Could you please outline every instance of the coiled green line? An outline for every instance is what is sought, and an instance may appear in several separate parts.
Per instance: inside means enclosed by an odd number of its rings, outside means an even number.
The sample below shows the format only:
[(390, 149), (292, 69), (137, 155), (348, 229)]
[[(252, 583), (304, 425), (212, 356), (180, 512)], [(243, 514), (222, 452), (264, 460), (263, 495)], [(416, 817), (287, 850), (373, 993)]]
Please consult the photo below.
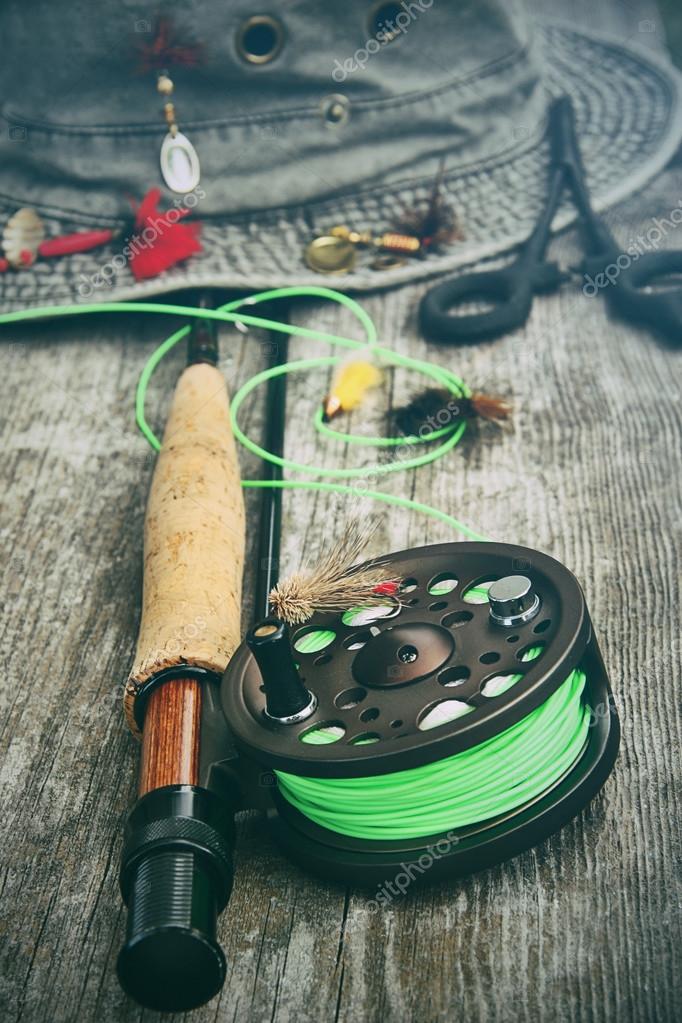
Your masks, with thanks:
[(545, 703), (500, 734), (472, 748), (432, 764), (385, 775), (339, 779), (304, 777), (277, 770), (280, 793), (307, 818), (330, 830), (355, 838), (384, 840), (426, 837), (481, 822), (510, 812), (547, 791), (575, 762), (585, 746), (590, 720), (589, 708), (582, 698), (586, 680), (583, 670), (575, 669)]
[[(335, 348), (354, 350), (371, 348), (377, 359), (422, 374), (457, 397), (470, 395), (470, 390), (462, 380), (449, 370), (396, 352), (379, 344), (375, 324), (361, 305), (347, 295), (327, 288), (310, 286), (273, 289), (233, 301), (216, 310), (152, 302), (117, 302), (38, 307), (0, 315), (0, 326), (35, 320), (101, 313), (143, 313), (181, 316), (186, 319), (199, 318), (246, 325), (324, 342)], [(231, 406), (232, 425), (236, 438), (252, 453), (287, 470), (321, 477), (317, 480), (242, 480), (242, 486), (249, 488), (273, 487), (286, 490), (313, 490), (345, 494), (354, 498), (365, 497), (432, 517), (473, 540), (488, 539), (451, 515), (424, 503), (373, 489), (331, 482), (327, 479), (353, 479), (359, 484), (364, 476), (383, 475), (428, 464), (447, 454), (458, 443), (466, 429), (466, 422), (456, 420), (426, 437), (362, 437), (337, 431), (324, 424), (319, 409), (313, 420), (314, 428), (327, 437), (361, 446), (384, 448), (425, 445), (427, 450), (419, 456), (368, 467), (341, 469), (335, 467), (304, 465), (268, 452), (244, 434), (238, 422), (238, 411), (248, 394), (273, 376), (330, 366), (340, 362), (340, 357), (332, 356), (292, 362), (255, 374), (233, 396)], [(336, 302), (350, 310), (363, 328), (365, 338), (359, 340), (253, 315), (245, 310), (264, 302), (300, 297), (316, 297)], [(155, 369), (172, 348), (188, 335), (192, 327), (185, 325), (162, 342), (148, 359), (139, 378), (136, 394), (136, 419), (140, 430), (154, 450), (160, 450), (160, 441), (146, 420), (145, 407), (146, 394)]]

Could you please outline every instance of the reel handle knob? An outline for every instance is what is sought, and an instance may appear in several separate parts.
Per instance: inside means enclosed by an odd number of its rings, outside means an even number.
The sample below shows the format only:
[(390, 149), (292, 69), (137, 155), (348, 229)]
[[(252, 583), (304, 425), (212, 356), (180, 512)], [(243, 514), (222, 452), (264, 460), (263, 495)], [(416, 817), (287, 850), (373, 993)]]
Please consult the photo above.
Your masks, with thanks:
[(522, 575), (510, 575), (493, 582), (488, 589), (490, 616), (493, 623), (505, 627), (514, 627), (529, 621), (536, 616), (540, 609), (540, 601), (529, 578)]
[(246, 642), (258, 665), (263, 679), (266, 701), (266, 716), (277, 723), (292, 724), (306, 719), (315, 711), (317, 704), (316, 697), (306, 689), (300, 677), (293, 656), (286, 624), (273, 616), (263, 620), (253, 627), (247, 635)]

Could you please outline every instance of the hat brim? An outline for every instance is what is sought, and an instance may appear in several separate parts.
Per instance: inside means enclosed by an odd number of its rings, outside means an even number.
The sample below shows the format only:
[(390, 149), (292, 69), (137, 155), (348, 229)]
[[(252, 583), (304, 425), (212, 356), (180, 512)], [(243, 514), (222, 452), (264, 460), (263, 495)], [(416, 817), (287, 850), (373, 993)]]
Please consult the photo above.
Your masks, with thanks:
[[(140, 299), (188, 288), (218, 287), (247, 292), (270, 287), (324, 284), (325, 278), (307, 268), (302, 253), (315, 232), (322, 232), (341, 222), (380, 233), (391, 226), (397, 211), (425, 201), (434, 180), (420, 165), (412, 177), (380, 183), (323, 201), (231, 219), (204, 221), (202, 228), (202, 252), (158, 277), (138, 283), (122, 259), (111, 262), (120, 251), (121, 244), (59, 259), (38, 260), (30, 269), (0, 274), (0, 311), (6, 312), (29, 307)], [(548, 96), (567, 94), (573, 99), (579, 140), (595, 210), (604, 210), (643, 186), (666, 166), (682, 142), (682, 77), (664, 56), (553, 20), (539, 25)], [(398, 268), (375, 270), (360, 259), (352, 272), (326, 279), (343, 290), (361, 292), (396, 286), (475, 264), (508, 251), (529, 235), (546, 200), (549, 153), (542, 125), (527, 135), (519, 125), (507, 151), (484, 163), (476, 163), (443, 176), (443, 192), (457, 213), (463, 238), (421, 259), (410, 259)], [(44, 216), (48, 235), (63, 234), (84, 226)], [(553, 226), (556, 232), (575, 220), (576, 212), (568, 200), (558, 213)], [(0, 198), (0, 221), (8, 219), (15, 207)]]

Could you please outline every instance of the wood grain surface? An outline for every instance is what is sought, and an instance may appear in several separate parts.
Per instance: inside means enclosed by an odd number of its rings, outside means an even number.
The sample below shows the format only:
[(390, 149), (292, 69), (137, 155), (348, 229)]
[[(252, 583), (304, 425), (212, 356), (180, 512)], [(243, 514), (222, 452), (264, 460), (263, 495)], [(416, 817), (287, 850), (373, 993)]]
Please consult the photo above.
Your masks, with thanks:
[[(566, 563), (583, 583), (624, 725), (620, 758), (602, 794), (569, 826), (534, 850), (479, 876), (408, 893), (372, 916), (364, 894), (312, 879), (283, 858), (256, 814), (239, 821), (235, 891), (218, 927), (229, 965), (221, 996), (188, 1016), (193, 1023), (410, 1021), (671, 1023), (682, 1018), (681, 965), (680, 579), (682, 355), (646, 333), (608, 319), (603, 301), (585, 298), (575, 284), (536, 302), (527, 327), (504, 339), (461, 350), (426, 345), (417, 335), (416, 312), (422, 286), (367, 298), (382, 340), (455, 369), (473, 386), (511, 396), (516, 405), (513, 434), (483, 428), (441, 463), (387, 479), (385, 489), (437, 504), (495, 538), (536, 546)], [(133, 427), (133, 389), (143, 361), (176, 321), (123, 315), (2, 330), (0, 337), (3, 370), (0, 481), (2, 500), (1, 828), (0, 1017), (3, 1021), (130, 1023), (160, 1019), (127, 1000), (113, 969), (125, 928), (117, 878), (124, 816), (135, 799), (139, 750), (122, 721), (121, 692), (134, 655), (140, 611), (143, 517), (154, 457)], [(362, 466), (372, 457), (323, 442), (309, 422), (329, 380), (299, 375), (289, 381), (287, 454), (305, 462)], [(285, 495), (283, 567), (297, 566), (301, 550), (319, 554), (348, 513), (344, 499), (315, 493)], [(618, 238), (631, 239), (677, 203), (682, 192), (680, 163), (607, 217)], [(374, 553), (452, 538), (445, 525), (382, 506)], [(262, 336), (224, 329), (221, 364), (232, 391), (268, 359)], [(372, 433), (382, 428), (385, 407), (403, 400), (412, 385), (399, 373), (388, 379), (368, 414), (354, 413), (349, 429)], [(150, 394), (149, 420), (161, 427), (184, 356), (178, 350), (159, 370)], [(329, 305), (309, 304), (291, 310), (292, 320), (343, 334), (357, 330), (346, 313)], [(248, 543), (243, 626), (250, 624), (258, 495), (246, 492)], [(553, 250), (564, 266), (576, 263), (579, 250), (574, 232), (557, 239)], [(263, 410), (256, 397), (243, 410), (245, 431), (260, 436)], [(322, 345), (293, 341), (292, 356), (327, 354)], [(259, 462), (240, 449), (242, 476), (259, 476)], [(621, 4), (623, 21), (638, 16), (632, 4)], [(682, 248), (680, 228), (664, 244)]]
[(197, 785), (199, 781), (200, 747), (200, 728), (202, 697), (201, 681), (190, 678), (172, 680), (154, 689), (150, 695), (145, 710), (140, 763), (138, 796), (142, 795), (156, 788), (178, 784)]

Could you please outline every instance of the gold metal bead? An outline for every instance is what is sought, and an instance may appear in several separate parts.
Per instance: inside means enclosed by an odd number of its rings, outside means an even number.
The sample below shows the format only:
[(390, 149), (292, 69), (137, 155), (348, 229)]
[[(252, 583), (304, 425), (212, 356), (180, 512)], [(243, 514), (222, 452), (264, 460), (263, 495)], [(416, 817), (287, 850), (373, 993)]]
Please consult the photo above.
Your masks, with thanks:
[(351, 229), (344, 225), (336, 225), (331, 230), (330, 234), (334, 237), (341, 238), (349, 241), (355, 245), (368, 246), (372, 244), (372, 236), (370, 231), (360, 232)]
[(172, 80), (166, 75), (160, 74), (157, 81), (157, 88), (160, 93), (165, 95), (169, 95), (173, 92), (174, 84)]

